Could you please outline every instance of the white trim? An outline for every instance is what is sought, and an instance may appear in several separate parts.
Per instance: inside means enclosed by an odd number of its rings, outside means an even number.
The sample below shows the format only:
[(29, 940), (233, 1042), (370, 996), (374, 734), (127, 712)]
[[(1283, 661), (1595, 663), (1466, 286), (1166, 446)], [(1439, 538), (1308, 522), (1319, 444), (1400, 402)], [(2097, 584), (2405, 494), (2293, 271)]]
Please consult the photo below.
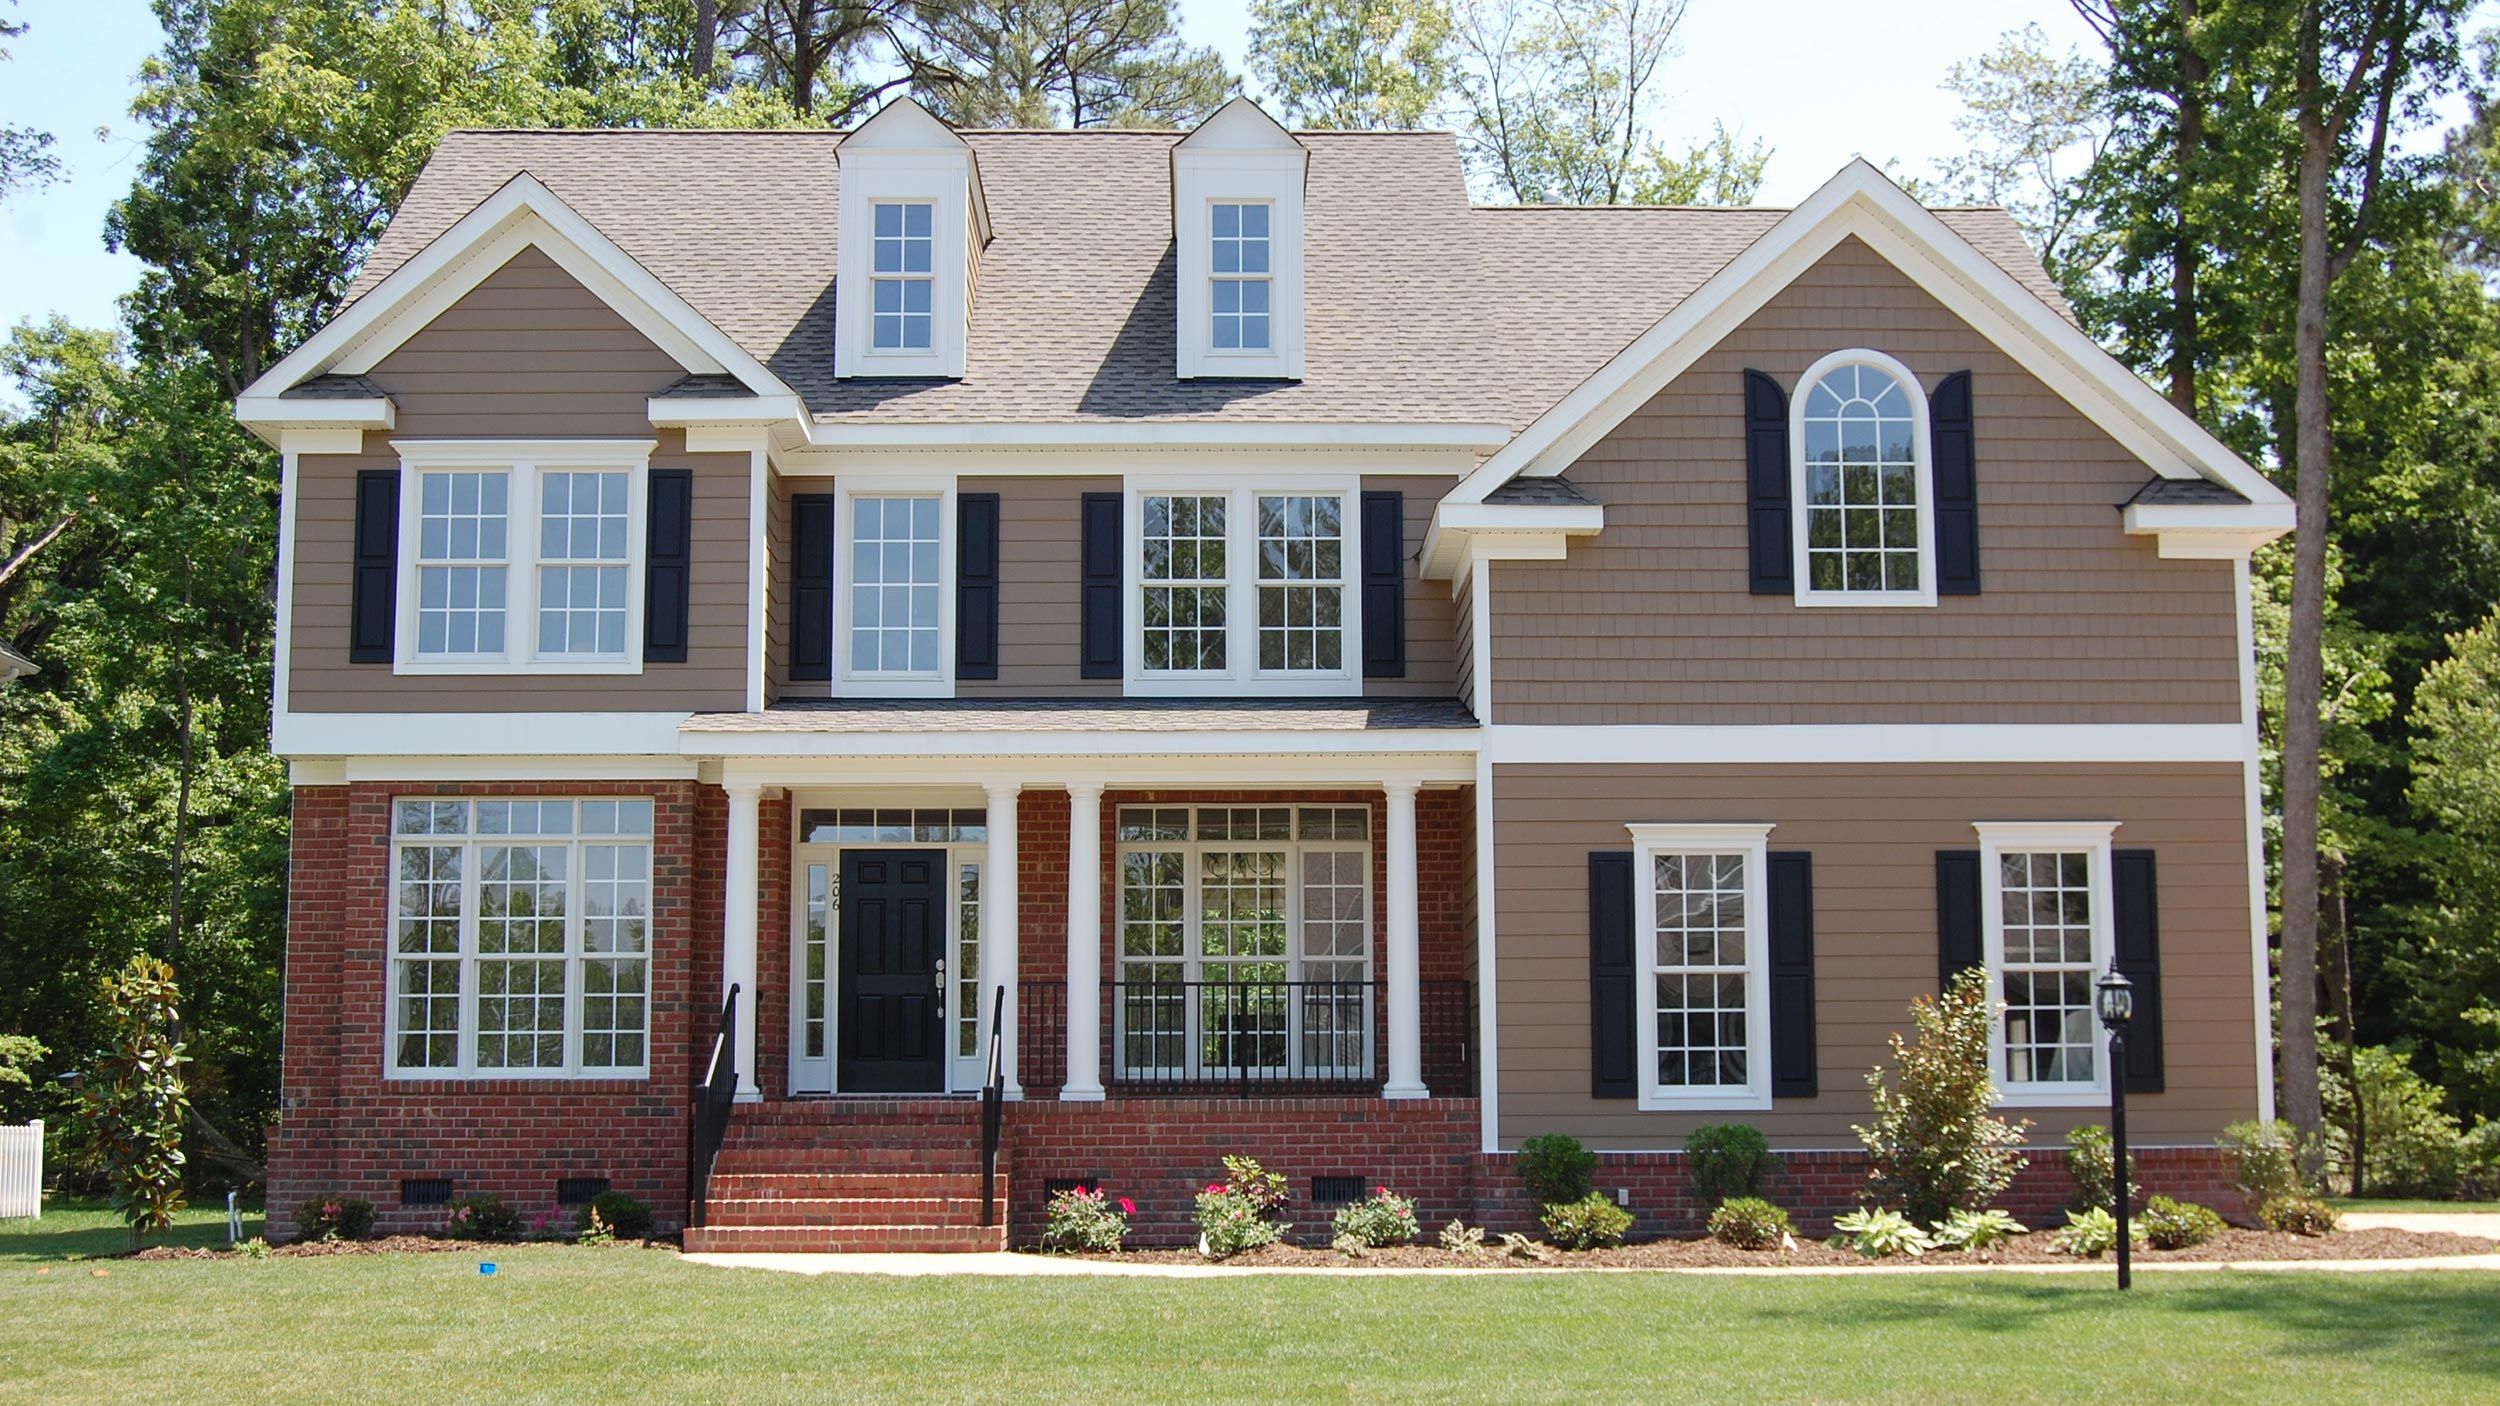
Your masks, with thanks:
[[(1973, 827), (1980, 841), (1981, 905), (1984, 961), (1992, 1010), (2006, 1003), (2001, 856), (2008, 850), (2088, 854), (2091, 943), (2090, 969), (2094, 980), (2112, 964), (2115, 948), (2111, 851), (2116, 822), (1975, 822)], [(1992, 1016), (1990, 1027), (1990, 1063), (2000, 1107), (2089, 1107), (2108, 1103), (2109, 1074), (2106, 1044), (2095, 1029), (2092, 1039), (2093, 1080), (2086, 1082), (2018, 1082), (2010, 1079), (2002, 1012)]]
[(2268, 480), (2090, 340), (2087, 335), (1951, 230), (1862, 158), (1850, 164), (1528, 427), (1453, 491), (1453, 502), (1481, 502), (1492, 489), (1518, 474), (1557, 475), (1844, 239), (1855, 235), (2099, 425), (2159, 475), (2175, 478), (2204, 477), (2233, 488), (2258, 506), (2288, 501)]
[(281, 476), (274, 612), (273, 656), (270, 724), (275, 752), (275, 738), (287, 730), (291, 711), (291, 637), (293, 632), (296, 545), (299, 533), (297, 512), (301, 480), (300, 451), (281, 444)]
[(1418, 572), (1425, 579), (1439, 579), (1463, 572), (1470, 556), (1491, 560), (1564, 560), (1570, 538), (1596, 535), (1604, 526), (1604, 510), (1599, 504), (1561, 505), (1456, 504), (1445, 500), (1437, 505), (1420, 550)]
[(1464, 570), (1470, 583), (1470, 647), (1473, 658), (1470, 679), (1473, 695), (1473, 711), (1488, 738), (1495, 718), (1491, 595), (1492, 575), (1488, 558), (1470, 555)]
[(292, 760), (288, 765), (290, 787), (342, 786), (348, 783), (348, 769), (343, 759), (325, 758)]
[[(1140, 475), (1127, 478), (1123, 486), (1123, 659), (1125, 695), (1133, 697), (1227, 696), (1247, 691), (1265, 697), (1354, 696), (1363, 692), (1363, 649), (1360, 568), (1361, 479), (1355, 476), (1268, 474), (1252, 480), (1223, 483)], [(1151, 672), (1144, 666), (1143, 502), (1149, 496), (1217, 497), (1226, 500), (1225, 669)], [(1258, 498), (1282, 495), (1336, 497), (1340, 503), (1339, 632), (1341, 667), (1332, 671), (1264, 670), (1258, 664), (1260, 609)]]
[[(2238, 762), (2245, 752), (2241, 724), (1921, 724), (1595, 725), (1490, 724), (1484, 729), (1483, 752), (1496, 764), (1677, 763), (1801, 763), (1823, 765), (1862, 763), (1963, 763)], [(1484, 683), (1478, 676), (1479, 714), (1483, 715)]]
[[(1356, 763), (1356, 758), (1449, 758), (1461, 761), (1475, 750), (1475, 732), (1463, 729), (1387, 729), (1367, 731), (999, 731), (798, 733), (794, 732), (685, 732), (676, 748), (689, 756), (727, 758), (786, 758), (794, 760), (891, 759), (901, 762), (952, 758), (1017, 757), (1099, 760), (1205, 759), (1214, 761), (1291, 756), (1317, 767)], [(1170, 780), (1184, 782), (1200, 774), (1188, 769), (1196, 760), (1177, 760)]]
[(2276, 1117), (2275, 1055), (2265, 855), (2262, 757), (2254, 631), (2251, 561), (2242, 556), (2234, 565), (2234, 579), (2240, 692), (2246, 862), (2251, 948), (2251, 1017), (2256, 1051), (2255, 1078), (2259, 1121), (2271, 1121)]
[[(649, 460), (655, 440), (496, 441), (392, 440), (390, 446), (400, 454), (399, 540), (393, 670), (396, 675), (632, 675), (641, 674), (648, 557), (646, 506)], [(543, 472), (623, 472), (627, 482), (624, 650), (612, 655), (544, 654), (539, 649), (540, 477)], [(505, 472), (507, 478), (504, 627), (504, 649), (499, 653), (423, 656), (417, 648), (423, 474), (449, 471)]]
[(389, 431), (396, 426), (396, 406), (387, 396), (340, 399), (282, 396), (246, 392), (234, 401), (237, 419), (257, 436), (283, 450), (311, 453), (357, 453), (366, 430)]
[[(1626, 825), (1634, 846), (1633, 873), (1634, 964), (1636, 1011), (1635, 1047), (1639, 1057), (1637, 1106), (1643, 1111), (1766, 1110), (1771, 1107), (1769, 1017), (1769, 940), (1767, 883), (1769, 823), (1736, 825), (1634, 823)], [(1735, 855), (1743, 859), (1747, 1053), (1745, 1085), (1740, 1088), (1669, 1088), (1660, 1082), (1657, 1009), (1658, 925), (1655, 862), (1663, 854), (1720, 856)]]
[[(840, 476), (835, 479), (835, 555), (831, 692), (838, 698), (951, 698), (955, 695), (957, 551), (959, 547), (957, 481), (952, 474), (915, 478)], [(853, 524), (853, 502), (859, 498), (932, 500), (938, 504), (938, 564), (937, 667), (929, 671), (854, 671), (852, 665), (853, 588), (858, 556)]]
[[(1309, 150), (1254, 102), (1235, 97), (1173, 146), (1169, 155), (1171, 214), (1176, 276), (1176, 374), (1180, 379), (1219, 378), (1298, 380), (1304, 375), (1305, 317), (1305, 195)], [(1269, 346), (1262, 349), (1218, 350), (1213, 344), (1212, 314), (1213, 254), (1211, 209), (1220, 203), (1269, 206)]]
[(2159, 556), (2168, 559), (2244, 559), (2256, 548), (2291, 532), (2294, 526), (2294, 510), (2290, 504), (2233, 505), (2207, 504), (2194, 505), (2133, 503), (2122, 510), (2122, 526), (2127, 535), (2155, 537)]
[[(1166, 448), (1221, 451), (1300, 449), (1327, 451), (1442, 451), (1471, 454), (1489, 451), (1508, 441), (1511, 431), (1497, 424), (1441, 422), (1383, 423), (1359, 422), (1258, 423), (1191, 420), (1159, 420), (1106, 423), (985, 423), (889, 424), (817, 419), (807, 423), (807, 444), (815, 450), (1073, 450)], [(1074, 460), (1061, 464), (1026, 467), (980, 468), (981, 473), (1048, 472), (1100, 475), (1100, 463)], [(1439, 472), (1384, 466), (1382, 472)], [(1469, 466), (1462, 462), (1448, 471), (1464, 473)]]
[[(968, 144), (909, 97), (892, 101), (838, 143), (837, 286), (860, 294), (837, 299), (833, 353), (837, 378), (962, 378), (965, 373), (969, 314), (979, 259), (990, 234), (973, 153)], [(874, 213), (879, 204), (930, 206), (930, 345), (925, 348), (876, 348), (874, 341)]]
[(1307, 752), (1296, 755), (1241, 755), (1230, 753), (1128, 757), (1071, 756), (1016, 758), (1013, 769), (1001, 767), (1002, 758), (985, 756), (929, 757), (904, 751), (879, 759), (848, 759), (777, 754), (722, 759), (716, 763), (718, 777), (778, 785), (867, 788), (981, 785), (1006, 770), (1027, 787), (1056, 788), (1095, 783), (1113, 790), (1215, 789), (1219, 790), (1374, 789), (1389, 782), (1412, 781), (1428, 787), (1465, 784), (1473, 774), (1465, 756), (1393, 757)]
[[(1817, 360), (1799, 377), (1789, 398), (1788, 429), (1790, 474), (1791, 564), (1795, 604), (1802, 607), (1933, 607), (1936, 603), (1935, 479), (1928, 396), (1916, 373), (1889, 355), (1866, 347), (1832, 352)], [(1918, 541), (1919, 585), (1910, 590), (1815, 589), (1810, 584), (1810, 521), (1814, 511), (1807, 492), (1811, 466), (1805, 451), (1806, 400), (1825, 378), (1844, 368), (1872, 368), (1890, 378), (1904, 390), (1911, 404)]]
[(573, 756), (612, 754), (676, 757), (680, 752), (678, 729), (691, 714), (677, 710), (633, 712), (289, 712), (273, 721), (272, 752), (285, 757), (335, 757), (374, 753), (379, 745), (400, 756)]
[(687, 758), (575, 756), (482, 756), (448, 757), (391, 755), (358, 755), (326, 762), (337, 769), (338, 784), (386, 782), (493, 782), (684, 781), (697, 779), (697, 762)]
[(766, 605), (769, 581), (769, 526), (770, 472), (767, 450), (759, 444), (748, 449), (750, 478), (747, 526), (747, 591), (745, 673), (745, 712), (762, 712), (766, 705), (766, 668), (769, 640)]
[(723, 429), (745, 427), (771, 428), (805, 421), (804, 406), (796, 396), (769, 395), (722, 397), (696, 396), (657, 396), (646, 399), (646, 417), (656, 427)]

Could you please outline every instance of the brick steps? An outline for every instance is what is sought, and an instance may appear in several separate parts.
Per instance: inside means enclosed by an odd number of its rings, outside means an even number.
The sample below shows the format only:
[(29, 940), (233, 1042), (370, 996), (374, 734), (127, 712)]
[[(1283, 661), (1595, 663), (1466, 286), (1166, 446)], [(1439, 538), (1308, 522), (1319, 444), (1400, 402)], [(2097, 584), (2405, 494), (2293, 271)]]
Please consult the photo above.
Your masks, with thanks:
[(686, 1231), (688, 1251), (861, 1252), (957, 1252), (1003, 1250), (1009, 1178), (1002, 1172), (993, 1180), (997, 1225), (981, 1227), (978, 1104), (960, 1100), (865, 1100), (748, 1105), (736, 1109), (709, 1182), (704, 1225)]
[[(957, 1172), (802, 1171), (796, 1172), (716, 1174), (710, 1184), (710, 1199), (715, 1203), (734, 1200), (845, 1199), (974, 1199), (979, 1195), (980, 1179), (976, 1170)], [(993, 1178), (994, 1194), (1004, 1196), (1009, 1178), (1002, 1173)]]
[(689, 1228), (685, 1233), (684, 1247), (688, 1253), (974, 1253), (1003, 1251), (1007, 1246), (1007, 1232), (1004, 1225), (989, 1227), (874, 1226), (846, 1227), (782, 1226)]
[(978, 1198), (926, 1197), (785, 1197), (742, 1199), (713, 1196), (708, 1203), (707, 1222), (711, 1228), (752, 1227), (898, 1227), (950, 1228), (978, 1226)]

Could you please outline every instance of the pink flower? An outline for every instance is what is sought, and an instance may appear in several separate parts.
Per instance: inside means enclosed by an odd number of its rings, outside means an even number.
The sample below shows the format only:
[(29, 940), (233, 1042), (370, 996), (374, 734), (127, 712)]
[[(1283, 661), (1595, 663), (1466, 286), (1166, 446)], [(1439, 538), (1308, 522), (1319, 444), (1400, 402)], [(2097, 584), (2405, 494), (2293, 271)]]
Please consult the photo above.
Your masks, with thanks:
[(1132, 1215), (1136, 1214), (1136, 1206), (1130, 1198), (1123, 1197), (1118, 1201), (1124, 1215)]
[(1377, 1194), (1382, 1197), (1385, 1198), (1391, 1195), (1390, 1189), (1384, 1185), (1377, 1188)]
[(1206, 1189), (1205, 1195), (1223, 1195), (1226, 1189), (1224, 1183), (1212, 1183)]

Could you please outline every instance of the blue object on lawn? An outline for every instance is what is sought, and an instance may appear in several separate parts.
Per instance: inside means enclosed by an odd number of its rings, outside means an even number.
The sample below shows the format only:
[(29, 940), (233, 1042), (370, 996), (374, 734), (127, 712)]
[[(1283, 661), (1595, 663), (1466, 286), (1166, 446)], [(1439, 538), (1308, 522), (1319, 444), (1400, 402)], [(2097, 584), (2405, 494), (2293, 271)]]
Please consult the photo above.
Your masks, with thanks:
[(482, 1276), (491, 1276), (497, 1273), (497, 1264), (493, 1262), (480, 1262), (479, 1271)]

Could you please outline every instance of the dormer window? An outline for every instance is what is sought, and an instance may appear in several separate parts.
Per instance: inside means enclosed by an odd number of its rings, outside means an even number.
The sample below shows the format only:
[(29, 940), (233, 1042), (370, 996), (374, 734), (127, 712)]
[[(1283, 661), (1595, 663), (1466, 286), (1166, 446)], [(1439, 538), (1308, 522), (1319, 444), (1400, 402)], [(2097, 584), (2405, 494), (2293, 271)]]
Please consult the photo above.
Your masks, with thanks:
[(1213, 348), (1218, 351), (1267, 351), (1271, 349), (1271, 207), (1264, 203), (1218, 203), (1211, 208), (1213, 286), (1211, 290)]
[(881, 202), (874, 202), (873, 299), (873, 346), (880, 351), (928, 351), (932, 345), (933, 204), (926, 202)]
[(1296, 380), (1303, 374), (1304, 320), (1304, 192), (1308, 150), (1248, 99), (1234, 99), (1172, 149), (1174, 238), (1178, 280), (1177, 375), (1184, 379)]

